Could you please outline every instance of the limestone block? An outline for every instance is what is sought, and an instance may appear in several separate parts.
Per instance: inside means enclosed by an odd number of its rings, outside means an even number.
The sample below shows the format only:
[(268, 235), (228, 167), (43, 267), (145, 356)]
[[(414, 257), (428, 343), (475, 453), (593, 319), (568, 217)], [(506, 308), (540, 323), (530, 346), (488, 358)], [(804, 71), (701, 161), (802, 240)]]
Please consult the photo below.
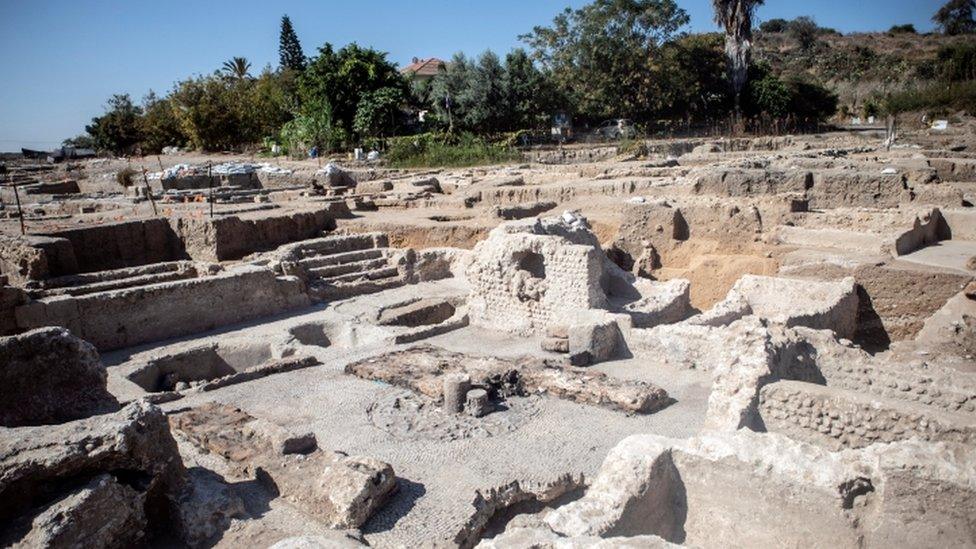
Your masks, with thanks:
[(107, 374), (95, 349), (92, 345), (74, 336), (63, 328), (41, 328), (18, 335), (0, 338), (0, 382), (4, 395), (0, 400), (0, 425), (11, 427), (59, 423), (119, 409), (119, 403), (106, 389)]
[(145, 536), (146, 520), (144, 509), (144, 495), (128, 486), (121, 484), (110, 474), (100, 474), (80, 488), (53, 503), (33, 520), (30, 532), (19, 542), (18, 547), (77, 547), (110, 548), (136, 545)]
[(589, 355), (590, 363), (596, 363), (605, 361), (614, 357), (622, 345), (623, 337), (616, 321), (612, 320), (607, 320), (596, 323), (580, 324), (572, 325), (569, 329), (569, 352), (571, 357)]

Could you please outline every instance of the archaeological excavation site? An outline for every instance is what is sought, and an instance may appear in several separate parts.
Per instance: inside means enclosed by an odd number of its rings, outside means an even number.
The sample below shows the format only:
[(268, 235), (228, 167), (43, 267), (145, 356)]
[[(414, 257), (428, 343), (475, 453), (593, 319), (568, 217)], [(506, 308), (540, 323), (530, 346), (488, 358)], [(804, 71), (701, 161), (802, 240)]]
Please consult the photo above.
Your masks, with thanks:
[[(78, 3), (0, 0), (0, 73), (11, 77), (0, 98), (0, 549), (590, 549), (691, 547), (705, 549), (976, 549), (976, 0), (947, 0), (943, 7), (867, 0), (847, 12), (817, 3), (742, 0), (508, 0), (432, 3), (287, 1), (297, 25), (272, 2)], [(109, 88), (149, 92), (140, 103), (124, 92), (110, 96), (100, 116), (90, 98)], [(465, 56), (475, 43), (512, 49)], [(317, 45), (303, 50), (296, 27)]]
[(535, 149), (520, 162), (483, 168), (402, 170), (357, 164), (286, 162), (272, 172), (253, 166), (211, 181), (192, 167), (149, 174), (138, 193), (114, 192), (114, 174), (125, 161), (90, 160), (67, 166), (16, 165), (22, 212), (3, 219), (0, 363), (0, 511), (4, 543), (20, 547), (132, 546), (247, 547), (665, 547), (873, 547), (974, 546), (976, 535), (976, 154), (974, 134), (930, 135), (922, 130), (887, 150), (871, 132), (838, 132), (792, 137), (645, 141), (637, 152), (621, 153), (615, 146)]

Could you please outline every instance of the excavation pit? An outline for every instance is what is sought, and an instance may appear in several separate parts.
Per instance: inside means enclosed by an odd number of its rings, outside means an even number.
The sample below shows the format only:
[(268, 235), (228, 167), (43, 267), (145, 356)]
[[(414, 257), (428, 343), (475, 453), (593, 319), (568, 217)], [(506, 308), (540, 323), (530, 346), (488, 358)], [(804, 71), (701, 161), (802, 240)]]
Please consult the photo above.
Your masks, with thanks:
[(173, 354), (168, 354), (149, 360), (126, 376), (131, 381), (146, 391), (154, 393), (178, 390), (184, 388), (256, 368), (272, 358), (270, 343), (257, 343), (245, 345), (215, 343), (207, 345), (195, 347)]
[(451, 318), (455, 314), (457, 307), (446, 299), (434, 299), (422, 299), (403, 305), (399, 305), (385, 309), (380, 312), (377, 324), (384, 326), (397, 326), (414, 328), (424, 326), (437, 325)]

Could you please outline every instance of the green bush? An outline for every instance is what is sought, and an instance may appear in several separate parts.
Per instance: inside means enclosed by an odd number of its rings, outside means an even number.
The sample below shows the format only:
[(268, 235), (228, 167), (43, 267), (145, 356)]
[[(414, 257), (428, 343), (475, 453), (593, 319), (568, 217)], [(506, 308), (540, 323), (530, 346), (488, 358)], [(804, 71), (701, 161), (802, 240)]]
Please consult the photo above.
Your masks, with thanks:
[(886, 112), (895, 114), (905, 112), (913, 112), (924, 111), (930, 114), (944, 114), (951, 110), (961, 110), (970, 115), (976, 115), (976, 79), (967, 82), (949, 83), (938, 83), (894, 93), (889, 96), (881, 102)]
[(348, 135), (344, 130), (333, 122), (332, 111), (328, 103), (324, 102), (316, 102), (303, 105), (303, 113), (283, 125), (279, 134), (279, 138), (287, 154), (294, 157), (304, 157), (312, 147), (318, 147), (321, 152), (333, 151), (339, 148), (347, 141)]
[(445, 134), (426, 133), (413, 136), (388, 139), (386, 158), (392, 167), (408, 168), (427, 167), (461, 167), (510, 162), (522, 158), (519, 152), (506, 144), (490, 142), (486, 139), (466, 133), (453, 138)]
[(956, 82), (976, 79), (976, 41), (969, 41), (944, 46), (937, 52), (936, 63), (938, 75), (943, 80)]
[(106, 106), (106, 111), (102, 116), (93, 118), (91, 124), (86, 126), (86, 131), (91, 137), (96, 148), (100, 151), (109, 151), (119, 155), (131, 153), (135, 150), (142, 138), (142, 129), (140, 123), (143, 113), (141, 108), (133, 103), (128, 94), (117, 94), (110, 98)]
[(762, 22), (759, 26), (759, 31), (766, 33), (780, 33), (784, 32), (788, 29), (790, 22), (781, 18), (775, 18)]
[(786, 84), (772, 74), (766, 74), (761, 79), (749, 81), (747, 92), (747, 111), (751, 111), (756, 114), (764, 114), (776, 118), (782, 118), (788, 114), (791, 100), (790, 92)]
[(187, 140), (173, 106), (172, 102), (166, 98), (159, 98), (151, 91), (144, 100), (143, 115), (141, 119), (142, 135), (141, 147), (143, 154), (159, 154), (165, 146), (184, 146)]

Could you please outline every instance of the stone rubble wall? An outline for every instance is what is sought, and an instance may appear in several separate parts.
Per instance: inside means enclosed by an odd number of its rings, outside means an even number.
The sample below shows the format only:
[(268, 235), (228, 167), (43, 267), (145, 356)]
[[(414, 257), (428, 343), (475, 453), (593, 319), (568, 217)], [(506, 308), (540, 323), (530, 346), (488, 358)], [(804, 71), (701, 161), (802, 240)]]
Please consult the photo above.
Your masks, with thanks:
[(953, 412), (936, 412), (929, 407), (868, 396), (858, 392), (793, 381), (781, 381), (764, 386), (761, 392), (759, 409), (767, 431), (781, 433), (794, 439), (820, 445), (835, 451), (844, 448), (861, 448), (877, 442), (889, 442), (914, 438), (929, 441), (957, 442), (973, 446), (976, 442), (976, 415)]

